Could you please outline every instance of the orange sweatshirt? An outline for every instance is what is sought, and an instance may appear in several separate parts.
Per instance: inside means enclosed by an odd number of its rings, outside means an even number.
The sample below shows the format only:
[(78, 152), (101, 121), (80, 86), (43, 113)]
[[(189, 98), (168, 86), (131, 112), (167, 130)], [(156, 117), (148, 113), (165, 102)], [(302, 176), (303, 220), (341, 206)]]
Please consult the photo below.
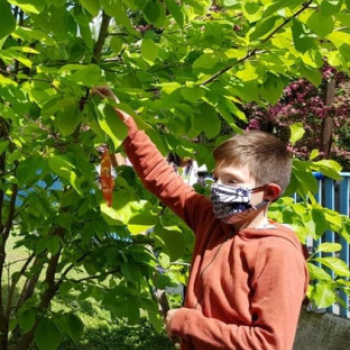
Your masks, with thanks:
[(294, 232), (285, 226), (276, 224), (262, 228), (246, 228), (237, 233), (232, 232), (232, 228), (214, 217), (210, 199), (198, 194), (176, 174), (143, 131), (138, 131), (135, 122), (130, 118), (126, 123), (129, 127), (129, 135), (123, 144), (128, 156), (144, 185), (166, 205), (185, 221), (195, 234), (196, 239), (184, 307), (178, 310), (173, 317), (170, 327), (173, 334), (181, 339), (181, 350), (292, 350), (298, 319), (308, 282), (308, 274), (301, 246)]

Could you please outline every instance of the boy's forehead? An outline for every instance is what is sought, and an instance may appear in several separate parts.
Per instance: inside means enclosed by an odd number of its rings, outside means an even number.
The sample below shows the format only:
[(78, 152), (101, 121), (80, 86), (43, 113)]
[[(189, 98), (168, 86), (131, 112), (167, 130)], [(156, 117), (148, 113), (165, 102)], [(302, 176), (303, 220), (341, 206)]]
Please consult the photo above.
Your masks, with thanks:
[(229, 175), (238, 177), (242, 177), (244, 179), (248, 180), (252, 177), (251, 176), (250, 170), (247, 164), (238, 166), (239, 165), (230, 165), (224, 164), (220, 163), (222, 164), (216, 164), (213, 171), (214, 175), (221, 175), (219, 176)]

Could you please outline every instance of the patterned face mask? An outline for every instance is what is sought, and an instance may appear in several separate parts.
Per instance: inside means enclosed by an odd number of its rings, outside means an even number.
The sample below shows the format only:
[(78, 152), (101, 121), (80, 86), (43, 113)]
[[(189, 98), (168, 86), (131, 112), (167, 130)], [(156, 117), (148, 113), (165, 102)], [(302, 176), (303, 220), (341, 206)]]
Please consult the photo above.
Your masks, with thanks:
[(268, 204), (268, 201), (263, 201), (254, 207), (251, 204), (251, 194), (256, 191), (264, 189), (266, 186), (257, 187), (252, 189), (240, 187), (233, 187), (214, 183), (211, 188), (211, 200), (213, 204), (213, 208), (214, 214), (217, 218), (229, 224), (238, 221), (243, 218), (253, 210), (255, 210)]

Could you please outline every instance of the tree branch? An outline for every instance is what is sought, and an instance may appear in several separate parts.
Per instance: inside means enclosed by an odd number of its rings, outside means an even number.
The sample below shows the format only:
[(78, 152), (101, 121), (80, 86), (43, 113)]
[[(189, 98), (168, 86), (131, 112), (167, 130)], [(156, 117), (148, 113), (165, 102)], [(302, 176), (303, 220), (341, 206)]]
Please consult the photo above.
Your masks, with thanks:
[(27, 269), (29, 265), (35, 256), (35, 253), (32, 253), (27, 259), (23, 259), (10, 263), (12, 264), (7, 264), (9, 265), (20, 262), (21, 261), (26, 260), (25, 264), (23, 265), (21, 269), (18, 273), (16, 277), (12, 281), (10, 289), (8, 298), (7, 309), (6, 318), (9, 320), (11, 309), (12, 301), (13, 297), (17, 284), (21, 277)]
[[(64, 280), (64, 278), (75, 266), (76, 265), (72, 263), (71, 265), (67, 267), (65, 271), (62, 273), (61, 277), (56, 284), (56, 288), (58, 289), (60, 285), (61, 285)], [(84, 253), (80, 258), (79, 257), (76, 261), (76, 263), (80, 263), (81, 262), (88, 256), (93, 252), (91, 251)]]
[[(24, 13), (20, 8), (19, 13), (19, 26), (23, 26), (24, 17)], [(19, 71), (19, 61), (17, 60), (15, 60), (15, 65), (14, 70), (16, 78)], [(21, 39), (17, 39), (19, 40), (17, 41), (19, 46), (21, 45)]]
[[(255, 56), (258, 52), (257, 49), (254, 49), (248, 53), (245, 57), (240, 60), (239, 60), (227, 67), (221, 70), (213, 75), (208, 79), (201, 84), (201, 86), (207, 85), (226, 72), (230, 70), (235, 66), (247, 60), (251, 57)], [(303, 8), (300, 9), (289, 18), (287, 19), (267, 36), (265, 39), (261, 41), (262, 44), (268, 41), (269, 40), (281, 29), (293, 19), (297, 17), (299, 15), (309, 7), (313, 1), (314, 0), (310, 0), (301, 7)]]
[[(56, 272), (58, 263), (61, 253), (62, 248), (60, 248), (59, 251), (50, 258), (46, 272), (45, 282), (48, 286), (41, 298), (40, 303), (38, 307), (39, 310), (46, 310), (57, 291), (54, 277)], [(41, 320), (41, 318), (35, 320), (36, 321), (32, 329), (28, 332), (24, 334), (19, 343), (17, 350), (26, 350), (31, 343), (34, 337), (35, 332), (38, 325)], [(57, 227), (54, 234), (56, 236), (63, 238), (65, 233), (65, 229), (61, 227)]]
[(239, 60), (227, 67), (219, 71), (213, 75), (208, 79), (204, 81), (201, 85), (204, 86), (210, 83), (220, 76), (226, 72), (230, 70), (235, 66), (239, 64), (244, 62), (256, 54), (257, 49), (254, 49), (246, 55), (246, 56)]
[(308, 8), (312, 4), (313, 0), (311, 0), (303, 4), (302, 8), (297, 11), (297, 12), (287, 19), (285, 19), (285, 21), (274, 30), (263, 40), (260, 42), (264, 43), (271, 39), (275, 34), (293, 19), (300, 15), (300, 14)]
[(108, 31), (109, 23), (111, 19), (110, 15), (109, 17), (104, 11), (102, 14), (102, 20), (98, 39), (93, 53), (93, 57), (92, 62), (95, 63), (99, 62), (101, 57), (103, 47)]

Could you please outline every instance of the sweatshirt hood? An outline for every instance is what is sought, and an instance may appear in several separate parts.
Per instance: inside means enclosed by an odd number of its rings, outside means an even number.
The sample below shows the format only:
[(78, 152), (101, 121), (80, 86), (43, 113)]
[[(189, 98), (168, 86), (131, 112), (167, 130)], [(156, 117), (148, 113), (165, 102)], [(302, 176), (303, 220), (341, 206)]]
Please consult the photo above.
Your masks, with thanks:
[(265, 226), (256, 228), (252, 227), (245, 228), (239, 231), (238, 235), (247, 239), (260, 239), (266, 237), (274, 237), (284, 239), (288, 241), (292, 244), (299, 250), (301, 246), (301, 243), (298, 238), (294, 231), (292, 230), (291, 226), (283, 224), (279, 224), (272, 222), (270, 224)]

